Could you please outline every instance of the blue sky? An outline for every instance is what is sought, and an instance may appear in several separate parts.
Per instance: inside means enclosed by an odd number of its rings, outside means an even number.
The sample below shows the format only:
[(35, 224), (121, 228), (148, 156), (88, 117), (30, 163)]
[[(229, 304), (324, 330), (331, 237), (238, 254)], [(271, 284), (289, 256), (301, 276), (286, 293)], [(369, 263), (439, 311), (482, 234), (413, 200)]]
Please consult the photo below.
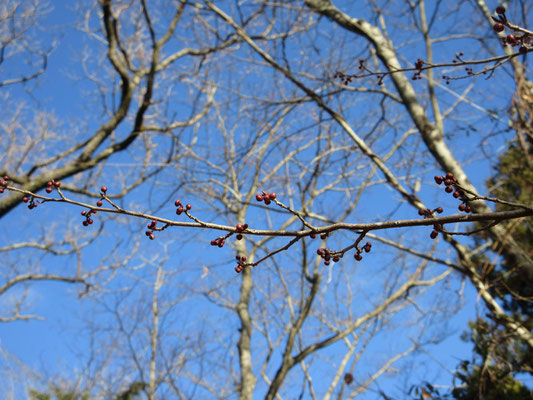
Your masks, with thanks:
[[(235, 340), (238, 324), (236, 317), (209, 302), (195, 291), (222, 283), (234, 300), (238, 294), (239, 281), (234, 275), (234, 251), (226, 247), (221, 250), (210, 247), (209, 243), (218, 233), (175, 229), (158, 232), (155, 242), (142, 237), (147, 222), (132, 220), (126, 223), (97, 216), (96, 225), (105, 220), (105, 230), (82, 253), (79, 261), (75, 256), (57, 257), (35, 253), (9, 255), (9, 261), (18, 260), (28, 266), (60, 271), (74, 267), (78, 261), (90, 268), (126, 257), (139, 239), (139, 251), (109, 288), (118, 288), (136, 281), (136, 291), (122, 299), (120, 292), (95, 296), (94, 302), (78, 297), (78, 288), (66, 284), (43, 282), (30, 284), (27, 302), (30, 312), (46, 318), (42, 320), (0, 324), (0, 345), (32, 369), (73, 379), (84, 366), (84, 350), (88, 344), (87, 327), (93, 321), (105, 326), (116, 322), (110, 312), (114, 300), (124, 312), (150, 294), (150, 285), (154, 280), (157, 260), (172, 277), (162, 293), (167, 298), (185, 296), (169, 316), (168, 329), (171, 333), (185, 326), (192, 332), (218, 332), (230, 341)], [(8, 89), (15, 99), (26, 99), (28, 108), (55, 115), (61, 134), (76, 128), (79, 136), (90, 133), (105, 119), (96, 96), (88, 96), (96, 88), (85, 77), (79, 61), (86, 48), (98, 52), (96, 45), (77, 29), (74, 22), (79, 16), (67, 2), (53, 2), (49, 14), (41, 20), (45, 29), (36, 32), (43, 42), (54, 43), (46, 74), (25, 87), (19, 86)], [(470, 357), (470, 346), (458, 339), (480, 307), (474, 291), (467, 283), (464, 289), (464, 305), (446, 321), (435, 321), (435, 326), (448, 336), (441, 342), (427, 347), (430, 357), (422, 353), (402, 364), (411, 371), (412, 385), (426, 379), (436, 384), (449, 385), (452, 378), (438, 364), (453, 370), (459, 361)], [(183, 174), (203, 164), (191, 162), (164, 170), (156, 179), (132, 191), (123, 201), (125, 207), (174, 219), (174, 191), (184, 203), (190, 201), (201, 219), (233, 224), (232, 216), (217, 216), (208, 202), (190, 192), (176, 188), (174, 182), (183, 181)], [(486, 133), (504, 129), (505, 122), (488, 119), (486, 112), (462, 102), (446, 123), (448, 138), (473, 183), (481, 189), (490, 173), (490, 163), (482, 152), (473, 152)], [(235, 98), (231, 91), (242, 89), (241, 94), (275, 98), (281, 93), (288, 94), (296, 90), (266, 67), (256, 67), (246, 78), (239, 80), (222, 67), (217, 77), (221, 82), (216, 98), (229, 105), (220, 107), (225, 124), (243, 139), (238, 145), (246, 149), (246, 135), (258, 128), (245, 112), (232, 114)], [(46, 237), (48, 228), (58, 239), (70, 235), (81, 222), (80, 209), (52, 203), (31, 211), (20, 207), (3, 218), (0, 230), (5, 242)], [(472, 101), (487, 109), (506, 109), (509, 100), (508, 79), (503, 71), (496, 71), (497, 84), (503, 93), (494, 90), (494, 80), (479, 78), (454, 82), (448, 87), (438, 88), (443, 104), (452, 104), (457, 97), (449, 92), (461, 93), (473, 82)], [(382, 185), (370, 189), (350, 218), (350, 222), (417, 217), (411, 208), (394, 206), (399, 197)], [(369, 299), (379, 294), (381, 287), (371, 287), (375, 272), (396, 271), (397, 253), (375, 241), (373, 251), (358, 268), (357, 277), (361, 279), (361, 292)], [(373, 125), (380, 115), (374, 97), (360, 98), (348, 91), (339, 97), (339, 104), (351, 104), (344, 113), (372, 142)], [(454, 213), (457, 203), (432, 183), (433, 175), (442, 173), (431, 162), (417, 161), (418, 175), (424, 185), (420, 197), (429, 205), (436, 204), (444, 206), (447, 213)], [(106, 184), (112, 194), (117, 179), (132, 179), (136, 154), (134, 149), (110, 159), (101, 178), (91, 190), (96, 194), (100, 185)], [(370, 344), (362, 360), (370, 366), (381, 350), (406, 345), (417, 330), (413, 328), (402, 338), (399, 330), (386, 331)], [(440, 45), (434, 60), (448, 63), (458, 47), (466, 53), (465, 57), (475, 57), (481, 49), (478, 41), (465, 39)], [(223, 142), (219, 135), (221, 127), (211, 120), (200, 125), (198, 132), (200, 143), (213, 145), (213, 159)], [(179, 81), (173, 93), (175, 101), (167, 114), (189, 115), (193, 94), (184, 91), (188, 86)], [(316, 201), (317, 210), (333, 217), (346, 202), (344, 191), (340, 190)], [(253, 225), (278, 226), (282, 221), (276, 213), (252, 207), (247, 216)], [(373, 144), (375, 151), (383, 153), (406, 125), (405, 120), (401, 118)], [(315, 40), (321, 56), (327, 54), (331, 37), (343, 38), (349, 34), (341, 30), (330, 31), (324, 20), (325, 29), (319, 38), (304, 37), (303, 42)], [(428, 227), (401, 231), (407, 243), (422, 244), (420, 250), (430, 248)], [(296, 112), (288, 115), (284, 134), (289, 137), (313, 119)], [(381, 390), (397, 391), (410, 382), (402, 381), (406, 374), (395, 374), (382, 381)], [(257, 59), (244, 48), (236, 52), (235, 60), (220, 59), (223, 66), (235, 64), (235, 71), (246, 66), (246, 57)], [(275, 269), (269, 264), (254, 271), (261, 283), (279, 284), (273, 276)], [(489, 152), (495, 154), (501, 151), (510, 134), (499, 134), (487, 140)], [(406, 60), (415, 59), (424, 48), (418, 39), (401, 51)], [(265, 171), (287, 151), (285, 142), (280, 142), (265, 161)], [(405, 20), (389, 31), (397, 43), (410, 38), (402, 29)], [(280, 174), (273, 185), (283, 202), (290, 198)], [(326, 121), (321, 128), (346, 145), (337, 127)], [(350, 235), (340, 234), (328, 241), (328, 245), (346, 246), (351, 239)], [(16, 60), (0, 72), (8, 75), (20, 70), (24, 60)], [(164, 137), (153, 140), (162, 157), (170, 142)], [(430, 306), (440, 297), (431, 292), (421, 296), (423, 306)], [(447, 282), (450, 292), (461, 289), (462, 281), (455, 276)], [(319, 355), (325, 359), (334, 358), (341, 349), (334, 346)], [(296, 60), (299, 42), (289, 42), (287, 53)], [(452, 261), (453, 256), (444, 245), (439, 245), (437, 254)], [(291, 266), (293, 254), (279, 256), (279, 264)], [(414, 316), (411, 312), (396, 316), (395, 325)], [(436, 31), (445, 32), (453, 22), (447, 19)], [(206, 168), (205, 172), (195, 170), (200, 178), (208, 178), (213, 171)], [(356, 51), (357, 43), (348, 42), (346, 52)], [(97, 336), (103, 343), (110, 339), (103, 330)], [(209, 276), (202, 280), (203, 266), (209, 267)], [(309, 160), (313, 154), (303, 151), (301, 160)], [(343, 4), (348, 12), (357, 12), (357, 7)], [(376, 398), (376, 391), (370, 391), (364, 398)], [(368, 121), (360, 123), (361, 115), (370, 115)], [(387, 232), (382, 236), (395, 238), (396, 232)], [(320, 183), (325, 184), (332, 178), (326, 174)], [(89, 237), (97, 230), (95, 226), (85, 233)], [(135, 268), (144, 262), (148, 265), (138, 272)], [(212, 348), (213, 353), (223, 353), (222, 348)], [(426, 84), (423, 80), (415, 83), (415, 88)], [(224, 356), (235, 362), (229, 350)], [(316, 244), (311, 243), (309, 253), (313, 254)], [(350, 64), (350, 57), (345, 54), (341, 57)], [(295, 195), (292, 200), (298, 205), (300, 200)], [(416, 137), (408, 145), (416, 146)], [(20, 294), (22, 287), (10, 293)], [(192, 129), (183, 135), (194, 135)], [(350, 65), (358, 65), (355, 57)], [(414, 264), (406, 263), (406, 268), (412, 268)], [(8, 306), (8, 298), (1, 306)], [(271, 375), (275, 367), (268, 367)]]

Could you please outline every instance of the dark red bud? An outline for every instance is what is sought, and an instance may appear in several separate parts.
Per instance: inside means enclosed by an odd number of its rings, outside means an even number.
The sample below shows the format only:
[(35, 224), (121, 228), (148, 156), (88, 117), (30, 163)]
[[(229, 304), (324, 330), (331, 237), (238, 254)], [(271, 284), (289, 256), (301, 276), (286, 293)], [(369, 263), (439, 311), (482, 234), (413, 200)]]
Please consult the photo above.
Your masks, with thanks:
[(505, 28), (504, 25), (500, 23), (496, 23), (493, 27), (494, 31), (500, 33), (498, 32), (502, 32)]

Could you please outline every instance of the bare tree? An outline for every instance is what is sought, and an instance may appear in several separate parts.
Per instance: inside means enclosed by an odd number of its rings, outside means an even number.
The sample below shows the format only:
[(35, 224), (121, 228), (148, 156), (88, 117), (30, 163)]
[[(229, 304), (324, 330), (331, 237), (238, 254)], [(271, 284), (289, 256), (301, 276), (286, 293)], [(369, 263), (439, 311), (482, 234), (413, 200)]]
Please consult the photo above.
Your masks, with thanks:
[[(27, 155), (38, 145), (49, 154), (48, 129), (29, 131), (23, 144), (5, 149), (10, 156), (1, 172), (9, 177), (0, 207), (4, 219), (24, 200), (36, 215), (52, 207), (76, 207), (86, 238), (53, 243), (10, 243), (3, 249), (14, 256), (19, 248), (37, 247), (44, 251), (78, 255), (75, 274), (53, 274), (8, 268), (0, 295), (28, 280), (51, 279), (83, 283), (86, 294), (103, 316), (88, 326), (92, 347), (80, 356), (89, 366), (80, 374), (79, 388), (90, 387), (94, 396), (109, 397), (138, 384), (146, 398), (354, 398), (372, 391), (380, 395), (380, 383), (445, 336), (444, 322), (463, 304), (463, 279), (470, 281), (492, 317), (533, 347), (533, 335), (498, 302), (475, 259), (475, 253), (493, 245), (515, 255), (531, 280), (531, 257), (509, 237), (501, 222), (533, 216), (532, 206), (483, 196), (468, 171), (472, 161), (486, 169), (501, 137), (459, 134), (475, 127), (464, 119), (483, 121), (483, 129), (498, 131), (507, 120), (483, 104), (489, 92), (508, 83), (502, 75), (509, 65), (517, 78), (526, 74), (516, 47), (508, 45), (502, 55), (484, 2), (428, 5), (423, 1), (402, 3), (393, 15), (386, 2), (370, 2), (364, 7), (349, 2), (338, 7), (328, 0), (306, 0), (302, 2), (103, 2), (84, 12), (83, 32), (97, 42), (83, 65), (99, 96), (99, 110), (106, 122), (69, 138), (68, 147), (38, 160)], [(467, 223), (474, 222), (491, 238), (480, 248), (471, 250)], [(85, 250), (100, 244), (110, 257), (89, 267), (84, 258)], [(122, 176), (114, 174), (112, 160), (128, 152), (134, 161)], [(25, 293), (19, 295), (5, 320), (29, 318), (19, 312)], [(111, 248), (101, 240), (110, 229), (130, 230), (116, 235), (119, 244)], [(190, 102), (181, 109), (172, 106), (187, 91)], [(496, 212), (490, 207), (497, 202), (509, 208)], [(120, 242), (120, 235), (137, 238), (132, 243)], [(8, 127), (15, 133), (20, 125), (15, 120)]]

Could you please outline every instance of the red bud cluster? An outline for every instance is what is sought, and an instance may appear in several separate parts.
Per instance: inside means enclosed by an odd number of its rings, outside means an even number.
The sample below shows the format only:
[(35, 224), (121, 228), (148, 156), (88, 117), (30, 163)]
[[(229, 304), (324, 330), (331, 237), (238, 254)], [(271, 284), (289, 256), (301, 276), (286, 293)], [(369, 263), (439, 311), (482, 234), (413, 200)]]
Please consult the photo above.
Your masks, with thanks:
[(447, 173), (446, 176), (435, 176), (436, 183), (440, 185), (440, 184), (444, 183), (446, 193), (452, 193), (453, 198), (457, 198), (462, 201), (462, 204), (458, 207), (459, 211), (469, 213), (471, 212), (471, 207), (467, 205), (468, 199), (464, 192), (459, 186), (458, 180), (454, 176), (452, 173)]
[(221, 248), (224, 246), (225, 242), (224, 238), (218, 238), (216, 239), (211, 241), (210, 244), (213, 246), (217, 246)]
[(324, 265), (329, 265), (330, 264), (330, 260), (333, 259), (333, 261), (337, 261), (340, 259), (338, 255), (333, 251), (328, 248), (319, 248), (317, 251), (317, 255), (319, 255), (324, 261)]
[(184, 208), (180, 200), (176, 200), (175, 203), (176, 208), (177, 206), (176, 213), (177, 215), (181, 215), (183, 212), (190, 211), (192, 208), (191, 204), (186, 204)]
[(368, 242), (361, 248), (363, 249), (357, 249), (357, 251), (354, 255), (354, 259), (357, 261), (361, 261), (363, 257), (362, 256), (361, 254), (363, 251), (367, 253), (371, 251), (372, 244), (369, 242)]
[(91, 215), (94, 214), (98, 213), (97, 212), (96, 210), (83, 210), (81, 213), (81, 215), (85, 217), (85, 220), (82, 222), (83, 226), (87, 226), (93, 224), (94, 221), (91, 219)]
[(103, 203), (104, 196), (105, 196), (108, 189), (106, 186), (102, 186), (101, 189), (101, 194), (100, 192), (101, 198), (96, 204), (98, 207), (102, 207)]
[(264, 201), (265, 205), (269, 205), (270, 204), (272, 200), (276, 199), (277, 196), (276, 193), (270, 193), (268, 194), (264, 191), (262, 191), (262, 194), (257, 194), (256, 196), (256, 200), (259, 202)]
[[(327, 248), (319, 248), (316, 252), (324, 261), (324, 265), (330, 265), (330, 261), (337, 262), (342, 258), (345, 251), (334, 251)], [(367, 253), (371, 251), (372, 245), (369, 241), (361, 248), (356, 247), (356, 252), (353, 257), (358, 261), (362, 261), (362, 253), (365, 252)]]
[(157, 229), (157, 222), (156, 220), (152, 220), (150, 224), (147, 227), (149, 230), (146, 231), (145, 234), (150, 240), (154, 240), (155, 238), (155, 234), (154, 236), (153, 231)]
[[(467, 204), (469, 200), (465, 192), (461, 188), (457, 179), (452, 173), (448, 173), (444, 176), (440, 176), (438, 175), (434, 177), (435, 182), (439, 185), (444, 184), (445, 188), (444, 189), (446, 193), (451, 193), (454, 198), (459, 199), (462, 203), (458, 206), (459, 211), (469, 213), (472, 211), (470, 206)], [(419, 215), (424, 215), (424, 218), (432, 217), (434, 212), (440, 213), (444, 212), (441, 206), (433, 210), (428, 209), (424, 210), (419, 210)], [(430, 235), (431, 239), (437, 238), (439, 231), (442, 231), (442, 225), (438, 224), (434, 224), (434, 229)]]
[(412, 80), (418, 80), (422, 79), (421, 76), (422, 69), (424, 65), (424, 61), (422, 59), (418, 58), (416, 62), (414, 63), (415, 67), (417, 70), (414, 74), (412, 78)]
[(28, 208), (30, 210), (37, 207), (39, 203), (33, 196), (29, 200), (26, 196), (21, 200), (25, 203), (28, 203), (29, 201)]
[(54, 188), (59, 188), (61, 185), (61, 183), (53, 180), (49, 181), (47, 183), (46, 189), (45, 189), (47, 193), (51, 193), (52, 192)]
[(244, 224), (244, 225), (237, 224), (235, 229), (236, 229), (237, 234), (236, 237), (237, 240), (241, 240), (243, 239), (243, 235), (240, 233), (248, 229), (248, 224)]
[[(352, 81), (353, 77), (349, 75), (347, 75), (340, 71), (338, 71), (334, 74), (333, 78), (336, 79), (340, 79), (342, 84), (347, 85), (349, 85)], [(363, 69), (363, 65), (364, 61), (362, 60), (358, 61), (360, 62), (359, 69)]]
[(239, 273), (247, 266), (245, 263), (247, 258), (245, 256), (241, 256), (237, 255), (236, 258), (238, 264), (235, 268), (235, 270), (238, 274)]
[[(510, 32), (503, 40), (503, 44), (513, 46), (519, 46), (519, 53), (526, 54), (529, 50), (529, 46), (531, 46), (531, 36), (527, 33), (523, 33), (520, 37)], [(516, 28), (510, 24), (505, 14), (506, 10), (504, 6), (498, 6), (496, 9), (497, 17), (491, 17), (495, 23), (493, 26), (494, 31), (499, 33), (504, 31), (506, 26), (516, 31)]]
[(424, 216), (424, 218), (428, 218), (433, 217), (433, 215), (435, 212), (440, 214), (441, 213), (443, 212), (443, 208), (442, 207), (438, 207), (432, 210), (428, 208), (424, 210), (425, 209), (420, 209), (419, 208), (418, 213), (420, 216)]

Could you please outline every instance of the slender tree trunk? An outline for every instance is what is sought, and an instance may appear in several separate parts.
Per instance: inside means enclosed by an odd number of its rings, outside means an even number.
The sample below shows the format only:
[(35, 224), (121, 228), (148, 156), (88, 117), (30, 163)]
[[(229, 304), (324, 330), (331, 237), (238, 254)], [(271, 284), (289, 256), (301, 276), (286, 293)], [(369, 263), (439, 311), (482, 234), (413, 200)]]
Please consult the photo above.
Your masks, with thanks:
[(163, 274), (160, 266), (157, 272), (156, 280), (154, 284), (154, 289), (152, 305), (153, 326), (150, 335), (150, 347), (151, 351), (149, 381), (149, 392), (148, 396), (149, 400), (154, 400), (156, 385), (156, 365), (157, 345), (159, 326), (158, 327), (159, 321), (158, 294), (162, 284), (162, 278)]

